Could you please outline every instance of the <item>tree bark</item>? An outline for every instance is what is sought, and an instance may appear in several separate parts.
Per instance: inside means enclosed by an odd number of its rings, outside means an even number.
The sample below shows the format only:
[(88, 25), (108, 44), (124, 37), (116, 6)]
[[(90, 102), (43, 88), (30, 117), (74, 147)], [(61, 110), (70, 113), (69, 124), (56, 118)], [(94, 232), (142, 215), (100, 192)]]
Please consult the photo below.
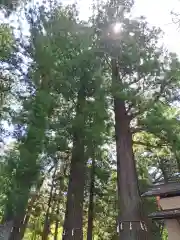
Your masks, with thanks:
[(90, 191), (89, 201), (88, 218), (88, 225), (87, 236), (87, 240), (92, 240), (93, 238), (93, 226), (94, 210), (94, 195), (95, 179), (95, 157), (93, 157), (92, 162), (91, 170), (91, 174)]
[(177, 167), (178, 172), (180, 172), (180, 160), (179, 153), (175, 150), (173, 149), (171, 150), (174, 150), (174, 154), (176, 159)]
[(26, 210), (30, 193), (30, 188), (27, 183), (27, 186), (25, 181), (22, 188), (23, 198), (21, 195), (21, 198), (18, 203), (17, 201), (16, 204), (17, 208), (15, 214), (14, 213), (13, 224), (13, 228), (10, 235), (9, 240), (21, 240), (21, 236), (20, 232), (21, 228), (23, 225), (26, 213)]
[(10, 222), (5, 222), (5, 223), (0, 225), (0, 240), (8, 240), (11, 233), (11, 230), (13, 226), (13, 221), (8, 221)]
[(18, 239), (22, 240), (24, 237), (25, 232), (28, 224), (29, 222), (30, 216), (31, 216), (30, 212), (28, 212), (25, 217), (22, 225), (20, 229), (20, 238)]
[(15, 217), (15, 218), (13, 222), (13, 229), (10, 235), (9, 240), (21, 240), (21, 232), (20, 234), (21, 228), (22, 226), (24, 221), (25, 215), (25, 210), (21, 212), (22, 213)]
[(50, 226), (49, 220), (49, 216), (51, 205), (53, 194), (54, 187), (55, 177), (57, 169), (57, 165), (56, 165), (52, 178), (53, 178), (52, 181), (51, 190), (50, 188), (50, 193), (48, 201), (48, 207), (46, 213), (44, 222), (44, 226), (42, 236), (42, 240), (46, 240), (48, 239), (49, 231), (49, 224)]
[[(61, 178), (59, 178), (59, 188), (58, 186), (59, 190), (57, 203), (56, 216), (55, 229), (54, 240), (58, 240), (58, 235), (59, 221), (60, 207), (61, 203), (61, 199), (60, 195), (61, 196), (63, 191), (66, 191), (65, 184), (65, 178), (67, 175), (67, 161), (65, 165), (63, 163), (63, 173)], [(56, 180), (57, 182), (57, 179)]]
[[(21, 218), (20, 215), (15, 218), (13, 226), (13, 230), (11, 234), (11, 239), (16, 240), (14, 239), (21, 240), (22, 240), (24, 236), (26, 229), (28, 223), (30, 218), (32, 208), (36, 200), (37, 200), (38, 194), (43, 184), (45, 177), (41, 179), (37, 182), (36, 191), (36, 195), (33, 195), (31, 199), (29, 205), (28, 203), (27, 213), (25, 208), (21, 214)], [(48, 172), (49, 174), (52, 170), (52, 167)]]
[[(133, 150), (132, 135), (130, 129), (130, 120), (127, 114), (125, 105), (125, 101), (118, 96), (114, 95), (115, 128), (116, 143), (117, 157), (117, 180), (118, 188), (119, 210), (119, 228), (120, 232), (119, 237), (120, 240), (144, 240), (148, 239), (148, 233), (147, 233), (142, 211), (142, 205), (141, 198), (139, 192), (138, 181)], [(118, 84), (122, 85), (119, 75), (119, 71), (118, 66), (116, 60), (112, 60), (112, 84), (113, 86)]]
[(70, 172), (68, 188), (66, 207), (63, 236), (62, 237), (63, 240), (83, 240), (83, 202), (84, 194), (85, 176), (85, 172), (86, 164), (84, 150), (85, 149), (84, 144), (84, 136), (85, 118), (84, 114), (85, 96), (85, 90), (83, 86), (82, 86), (78, 94), (77, 104), (76, 111), (76, 119), (78, 119), (82, 122), (77, 122), (73, 128), (74, 131), (73, 136), (73, 146), (71, 163), (70, 168)]
[(165, 164), (165, 160), (163, 163), (163, 160), (160, 160), (159, 167), (162, 173), (164, 179), (164, 183), (168, 183), (169, 180), (167, 170)]
[[(38, 197), (38, 195), (43, 184), (45, 179), (45, 177), (44, 177), (37, 182), (36, 190), (36, 194), (32, 196), (30, 201), (28, 205), (27, 212), (24, 219), (23, 223), (20, 230), (20, 240), (22, 240), (24, 236), (26, 229), (28, 223), (31, 215), (31, 211), (33, 207), (33, 206), (36, 201)], [(51, 172), (52, 168), (51, 169), (47, 172)]]
[(59, 224), (59, 220), (57, 216), (59, 216), (60, 210), (59, 212), (60, 208), (60, 204), (58, 200), (57, 206), (56, 213), (57, 220), (56, 218), (55, 227), (54, 240), (57, 240), (58, 238), (58, 232)]

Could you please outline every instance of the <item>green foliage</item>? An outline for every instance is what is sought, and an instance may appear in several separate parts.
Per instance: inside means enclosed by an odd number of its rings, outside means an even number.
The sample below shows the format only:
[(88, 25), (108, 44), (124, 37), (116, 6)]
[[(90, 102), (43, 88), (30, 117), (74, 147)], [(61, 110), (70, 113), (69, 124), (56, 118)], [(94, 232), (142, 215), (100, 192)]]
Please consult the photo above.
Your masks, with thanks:
[(9, 58), (11, 53), (12, 53), (13, 49), (14, 41), (13, 35), (13, 31), (12, 30), (8, 24), (1, 24), (0, 27), (0, 61), (3, 61)]
[[(95, 174), (94, 205), (94, 239), (116, 239), (118, 208), (116, 189), (115, 143), (113, 126), (114, 122), (112, 94), (125, 101), (133, 133), (134, 153), (137, 164), (137, 170), (141, 192), (145, 191), (152, 181), (168, 180), (180, 170), (179, 112), (174, 103), (179, 100), (180, 66), (176, 55), (167, 53), (164, 49), (156, 46), (161, 33), (160, 29), (150, 27), (144, 18), (134, 20), (127, 18), (125, 12), (129, 12), (133, 1), (110, 1), (100, 8), (93, 21), (86, 23), (78, 20), (78, 13), (74, 5), (66, 7), (54, 5), (49, 11), (42, 7), (26, 10), (26, 16), (30, 29), (30, 35), (28, 39), (14, 39), (13, 30), (4, 24), (0, 26), (0, 61), (7, 64), (10, 69), (8, 75), (13, 74), (16, 87), (20, 85), (20, 91), (15, 88), (7, 90), (7, 96), (13, 95), (20, 109), (13, 105), (8, 108), (3, 108), (3, 114), (0, 114), (0, 123), (7, 116), (8, 122), (12, 124), (15, 144), (7, 147), (0, 159), (0, 210), (1, 218), (8, 220), (20, 215), (25, 209), (29, 218), (24, 239), (41, 239), (44, 222), (48, 207), (50, 208), (48, 218), (52, 230), (49, 234), (49, 240), (55, 235), (56, 222), (58, 225), (58, 231), (62, 232), (65, 209), (71, 158), (73, 153), (74, 133), (79, 133), (83, 138), (86, 159), (91, 159), (95, 156), (96, 167)], [(87, 215), (89, 200), (90, 173), (91, 163), (87, 163), (84, 203), (84, 232), (87, 233)], [(118, 59), (121, 81), (111, 87), (111, 69), (109, 60), (112, 56)], [(154, 240), (167, 239), (165, 231), (161, 234), (161, 225), (150, 224)], [(143, 200), (146, 214), (156, 210), (155, 199)], [(52, 182), (52, 169), (58, 164), (50, 207), (48, 204)], [(111, 29), (116, 22), (122, 23), (122, 33), (115, 35)], [(84, 99), (78, 99), (83, 91)], [(117, 8), (124, 3), (126, 8)], [(22, 64), (28, 66), (25, 72)], [(22, 59), (20, 52), (24, 54)], [(20, 69), (18, 74), (15, 70)], [(78, 155), (80, 161), (82, 156)]]

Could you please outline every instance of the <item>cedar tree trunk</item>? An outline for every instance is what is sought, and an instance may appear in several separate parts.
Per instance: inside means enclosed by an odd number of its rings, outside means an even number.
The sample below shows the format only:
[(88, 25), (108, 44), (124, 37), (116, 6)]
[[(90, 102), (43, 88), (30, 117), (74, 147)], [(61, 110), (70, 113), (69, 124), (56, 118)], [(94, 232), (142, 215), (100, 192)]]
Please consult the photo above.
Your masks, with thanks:
[(85, 174), (86, 164), (84, 151), (84, 135), (85, 119), (83, 111), (85, 103), (85, 91), (82, 86), (78, 94), (76, 110), (76, 120), (79, 119), (77, 124), (77, 120), (74, 127), (73, 125), (73, 146), (71, 162), (70, 168), (70, 172), (68, 188), (66, 208), (63, 236), (62, 239), (65, 240), (83, 240), (83, 203), (85, 179)]
[(94, 209), (94, 195), (95, 179), (95, 159), (93, 156), (91, 170), (91, 174), (90, 191), (89, 201), (88, 218), (88, 225), (87, 236), (87, 240), (92, 240), (93, 238), (93, 225)]
[[(118, 96), (115, 95), (114, 98), (115, 125), (116, 146), (117, 152), (117, 180), (118, 188), (119, 210), (119, 228), (120, 232), (119, 237), (120, 240), (147, 240), (147, 234), (146, 227), (142, 213), (142, 204), (138, 186), (138, 180), (137, 176), (134, 156), (133, 152), (132, 135), (130, 129), (130, 119), (126, 112), (125, 101)], [(112, 60), (112, 84), (113, 86), (118, 84), (122, 85), (119, 75), (118, 65), (116, 60)]]

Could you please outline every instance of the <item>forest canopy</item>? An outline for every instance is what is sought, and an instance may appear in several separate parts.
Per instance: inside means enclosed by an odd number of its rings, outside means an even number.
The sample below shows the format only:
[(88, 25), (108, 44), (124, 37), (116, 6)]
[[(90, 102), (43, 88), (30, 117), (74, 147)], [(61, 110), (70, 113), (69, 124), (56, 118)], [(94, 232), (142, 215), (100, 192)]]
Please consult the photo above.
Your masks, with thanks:
[[(176, 53), (171, 53), (163, 46), (158, 46), (163, 34), (161, 29), (150, 26), (145, 17), (133, 18), (128, 15), (134, 3), (130, 0), (110, 0), (101, 4), (94, 2), (92, 6), (93, 11), (88, 21), (81, 20), (76, 4), (64, 5), (53, 1), (40, 4), (31, 4), (24, 2), (17, 2), (13, 7), (11, 2), (2, 1), (0, 10), (7, 22), (0, 24), (0, 178), (0, 203), (1, 233), (5, 240), (37, 239), (90, 240), (94, 239), (99, 240), (118, 239), (117, 227), (120, 215), (124, 221), (136, 218), (141, 222), (141, 206), (145, 216), (157, 210), (155, 198), (141, 199), (140, 194), (155, 182), (166, 182), (177, 178), (180, 171), (180, 126), (179, 122), (180, 76), (180, 62)], [(163, 221), (157, 223), (146, 221), (153, 240), (166, 240), (167, 236)], [(23, 16), (28, 30), (23, 31), (20, 19), (15, 25), (9, 20), (20, 12)], [(126, 238), (126, 240), (137, 239), (134, 234), (134, 238)], [(143, 235), (139, 239), (144, 240)], [(122, 234), (121, 240), (125, 239)]]

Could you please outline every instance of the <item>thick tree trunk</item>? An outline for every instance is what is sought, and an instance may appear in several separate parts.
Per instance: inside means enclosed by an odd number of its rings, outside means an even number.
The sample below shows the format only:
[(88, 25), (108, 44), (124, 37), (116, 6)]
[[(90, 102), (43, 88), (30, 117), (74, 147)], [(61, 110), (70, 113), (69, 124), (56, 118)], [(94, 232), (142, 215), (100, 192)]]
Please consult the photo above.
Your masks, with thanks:
[(13, 221), (13, 229), (10, 236), (9, 240), (21, 240), (21, 236), (20, 231), (23, 225), (26, 214), (26, 210), (30, 193), (30, 187), (24, 183), (24, 186), (22, 187), (23, 199), (21, 195), (21, 201), (17, 202), (16, 204), (17, 208)]
[(0, 225), (0, 240), (8, 240), (10, 236), (12, 227), (13, 227), (13, 221), (8, 221), (10, 222), (7, 222), (3, 224)]
[[(18, 213), (20, 214), (14, 217), (12, 215), (11, 219), (12, 225), (10, 230), (9, 228), (9, 233), (5, 235), (9, 235), (8, 240), (14, 239), (12, 240), (19, 240), (23, 239), (25, 230), (28, 222), (29, 220), (29, 214), (26, 214), (26, 208), (23, 209), (23, 205), (20, 207), (22, 207), (21, 212)], [(8, 217), (5, 213), (3, 220), (3, 221), (7, 222)]]
[[(38, 195), (43, 184), (45, 179), (45, 177), (44, 177), (40, 179), (39, 180), (37, 183), (36, 189), (36, 193), (32, 196), (30, 202), (29, 201), (27, 212), (24, 219), (23, 225), (21, 226), (20, 233), (20, 240), (22, 240), (24, 236), (31, 214), (31, 211), (33, 207), (33, 206), (37, 199), (39, 195)], [(49, 173), (51, 172), (53, 168), (52, 168), (47, 172)]]
[(180, 160), (179, 153), (175, 150), (173, 148), (176, 159), (177, 167), (178, 172), (180, 172)]
[(177, 167), (179, 173), (180, 171), (180, 159), (178, 158), (176, 159), (177, 163)]
[(18, 218), (20, 219), (17, 218), (14, 222), (13, 231), (12, 231), (10, 236), (9, 239), (10, 240), (20, 240), (20, 232), (21, 224), (23, 224), (22, 221), (22, 219)]
[[(12, 189), (11, 189), (10, 189), (7, 194), (7, 201), (5, 207), (4, 214), (2, 218), (1, 223), (4, 224), (8, 222), (12, 222), (13, 221), (14, 211), (13, 213), (12, 202), (14, 192), (13, 194)], [(12, 186), (10, 187), (12, 188)]]
[[(32, 104), (32, 111), (29, 116), (30, 123), (29, 126), (26, 139), (20, 144), (19, 148), (21, 163), (21, 167), (16, 169), (16, 173), (14, 177), (14, 180), (18, 186), (17, 200), (12, 203), (16, 208), (16, 212), (13, 217), (14, 221), (14, 226), (11, 235), (10, 239), (16, 240), (20, 240), (20, 228), (24, 219), (26, 213), (26, 209), (28, 205), (28, 201), (30, 194), (30, 190), (34, 183), (37, 182), (40, 170), (39, 165), (37, 161), (39, 155), (42, 151), (42, 144), (45, 136), (45, 132), (47, 123), (47, 118), (52, 111), (52, 107), (50, 101), (45, 103), (41, 93), (45, 94), (46, 92), (48, 98), (50, 96), (49, 89), (48, 81), (48, 77), (45, 78), (42, 73), (42, 80), (41, 83), (41, 87), (37, 90), (35, 98)], [(36, 138), (33, 137), (36, 132)], [(17, 190), (15, 186), (16, 192)]]
[[(69, 183), (66, 208), (65, 220), (64, 225), (63, 240), (83, 240), (83, 201), (84, 185), (85, 179), (84, 181), (85, 167), (85, 163), (81, 163), (79, 159), (80, 156), (82, 161), (82, 155), (76, 156), (76, 160), (80, 162), (71, 163), (71, 169)], [(75, 161), (75, 158), (71, 160)]]
[[(15, 216), (13, 223), (13, 229), (11, 234), (9, 240), (21, 240), (23, 239), (26, 228), (29, 221), (30, 216), (32, 208), (34, 204), (37, 199), (37, 195), (41, 188), (43, 184), (44, 180), (44, 178), (43, 178), (39, 180), (37, 184), (36, 189), (37, 194), (33, 196), (32, 197), (29, 204), (28, 204), (27, 213), (26, 210), (26, 205), (28, 202), (29, 196), (30, 191), (27, 188), (24, 192), (24, 193), (26, 192), (27, 197), (25, 198), (24, 196), (24, 200), (22, 204), (19, 204), (19, 210), (18, 212), (19, 214)], [(50, 172), (52, 170), (51, 168)], [(24, 204), (24, 209), (23, 207)]]
[(92, 240), (93, 238), (93, 226), (94, 210), (94, 195), (95, 179), (95, 159), (93, 156), (91, 170), (90, 191), (89, 201), (88, 218), (88, 225), (87, 236), (87, 240)]
[[(36, 194), (32, 196), (32, 197), (29, 204), (26, 215), (23, 215), (22, 219), (20, 223), (17, 223), (18, 216), (17, 218), (16, 216), (16, 225), (18, 224), (20, 226), (18, 239), (22, 240), (23, 239), (26, 228), (29, 221), (30, 216), (32, 208), (36, 200), (37, 200), (38, 194), (43, 184), (45, 178), (44, 177), (41, 179), (37, 182), (36, 190)], [(11, 203), (10, 206), (7, 202), (6, 209), (6, 210), (3, 217), (2, 222), (3, 223), (11, 222), (11, 228), (13, 227), (14, 229), (14, 226), (13, 221), (14, 223), (13, 216), (12, 207)], [(49, 174), (52, 170), (52, 167), (48, 172)], [(8, 235), (7, 232), (7, 228), (6, 231), (6, 235)], [(10, 236), (11, 232), (9, 232), (9, 236)], [(16, 228), (16, 233), (17, 231), (17, 226)], [(22, 206), (21, 204), (21, 208), (22, 210)], [(11, 201), (11, 196), (10, 199)], [(10, 229), (9, 231), (11, 231)], [(7, 238), (9, 239), (9, 237)], [(5, 240), (5, 238), (3, 239)], [(17, 236), (16, 237), (17, 239)]]
[[(142, 204), (139, 192), (137, 175), (133, 151), (132, 136), (130, 129), (130, 120), (127, 114), (124, 101), (115, 95), (114, 98), (115, 125), (116, 144), (117, 152), (117, 182), (118, 186), (119, 206), (119, 227), (120, 233), (119, 239), (124, 240), (146, 240), (148, 235), (146, 230), (147, 228), (145, 224), (142, 212)], [(119, 72), (116, 60), (112, 60), (112, 80), (114, 85), (121, 84), (119, 76)]]
[(164, 180), (165, 183), (168, 183), (169, 180), (167, 170), (165, 165), (162, 159), (159, 164), (159, 167), (162, 173)]
[(56, 166), (54, 171), (52, 183), (50, 191), (50, 193), (48, 201), (48, 207), (46, 213), (44, 222), (44, 226), (42, 236), (42, 240), (46, 240), (48, 239), (50, 223), (49, 222), (49, 217), (51, 205), (53, 195), (54, 183), (56, 173), (57, 169), (57, 166)]
[(9, 193), (9, 198), (6, 205), (4, 214), (1, 222), (0, 229), (0, 239), (7, 240), (8, 240), (11, 234), (11, 232), (13, 225), (13, 214), (11, 201), (10, 196), (11, 198), (11, 193)]
[[(6, 234), (6, 236), (10, 236), (8, 238), (8, 240), (14, 239), (12, 240), (20, 240), (22, 239), (20, 234), (21, 230), (21, 228), (23, 228), (24, 221), (26, 213), (26, 208), (25, 204), (26, 200), (26, 197), (24, 197), (24, 202), (20, 203), (22, 204), (17, 204), (19, 205), (18, 212), (19, 213), (14, 215), (14, 212), (11, 216), (9, 215), (8, 217), (8, 209), (5, 213), (2, 222), (3, 223), (11, 222), (12, 224), (11, 228), (9, 229), (9, 233)], [(7, 203), (6, 209), (9, 205)], [(28, 194), (27, 192), (26, 190), (26, 194)], [(23, 206), (24, 204), (24, 208)], [(28, 196), (27, 197), (28, 199)], [(6, 230), (7, 232), (7, 229)]]
[(85, 117), (83, 111), (84, 111), (85, 97), (85, 91), (83, 87), (82, 87), (79, 92), (78, 96), (76, 112), (76, 119), (79, 120), (74, 127), (73, 146), (69, 180), (67, 197), (66, 210), (63, 235), (62, 240), (83, 240), (83, 199), (84, 195), (85, 175), (85, 171), (86, 163), (84, 153), (84, 137)]
[[(37, 195), (36, 195), (32, 197), (29, 204), (26, 215), (25, 216), (23, 223), (20, 229), (20, 240), (22, 240), (24, 236), (29, 220), (31, 215), (31, 211), (35, 202), (37, 199)], [(45, 179), (43, 179), (40, 184), (37, 185), (37, 192), (39, 192), (41, 187), (43, 183), (43, 180)]]

